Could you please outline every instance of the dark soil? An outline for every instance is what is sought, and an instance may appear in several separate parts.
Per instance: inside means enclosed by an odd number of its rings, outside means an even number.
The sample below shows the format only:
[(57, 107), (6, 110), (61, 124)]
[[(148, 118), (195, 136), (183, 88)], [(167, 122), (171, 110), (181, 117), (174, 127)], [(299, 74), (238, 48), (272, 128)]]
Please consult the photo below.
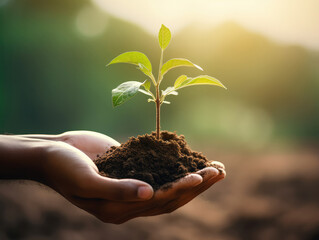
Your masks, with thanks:
[(151, 135), (147, 134), (136, 137), (132, 137), (126, 142), (117, 147), (113, 146), (104, 154), (94, 161), (98, 168), (101, 175), (117, 179), (130, 178), (138, 179), (149, 183), (155, 190), (159, 189), (162, 185), (168, 186), (172, 182), (190, 173), (195, 172), (208, 166), (212, 166), (205, 156), (201, 153), (191, 150), (187, 144), (183, 135), (178, 136), (176, 133), (165, 131), (161, 131), (161, 138), (157, 140), (154, 131)]

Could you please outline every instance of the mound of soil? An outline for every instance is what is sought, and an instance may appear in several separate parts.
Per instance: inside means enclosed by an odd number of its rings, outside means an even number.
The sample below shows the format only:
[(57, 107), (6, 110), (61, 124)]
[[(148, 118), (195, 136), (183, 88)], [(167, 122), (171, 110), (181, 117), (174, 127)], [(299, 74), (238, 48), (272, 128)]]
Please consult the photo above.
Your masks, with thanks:
[(113, 146), (106, 153), (94, 160), (99, 170), (101, 175), (117, 179), (130, 178), (138, 179), (148, 183), (156, 190), (165, 184), (173, 182), (178, 179), (185, 176), (189, 173), (195, 172), (208, 166), (212, 166), (205, 156), (201, 153), (191, 150), (187, 144), (183, 135), (178, 136), (176, 133), (166, 131), (162, 131), (160, 140), (156, 139), (156, 135), (155, 132), (136, 137), (132, 137), (126, 142), (117, 147)]

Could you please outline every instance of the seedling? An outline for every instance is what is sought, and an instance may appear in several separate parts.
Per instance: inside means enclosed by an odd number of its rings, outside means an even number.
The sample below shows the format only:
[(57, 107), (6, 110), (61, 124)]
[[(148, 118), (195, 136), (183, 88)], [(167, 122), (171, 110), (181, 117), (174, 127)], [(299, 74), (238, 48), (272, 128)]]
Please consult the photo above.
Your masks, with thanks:
[[(116, 88), (112, 90), (112, 101), (114, 107), (119, 106), (134, 96), (139, 92), (149, 96), (148, 102), (154, 102), (156, 107), (156, 138), (160, 139), (160, 108), (162, 104), (169, 104), (171, 103), (165, 100), (168, 95), (178, 95), (177, 91), (183, 88), (196, 85), (212, 85), (221, 87), (227, 89), (220, 81), (213, 77), (206, 75), (202, 75), (192, 78), (185, 75), (179, 76), (175, 81), (174, 85), (160, 91), (160, 85), (165, 74), (170, 70), (174, 68), (184, 66), (197, 68), (203, 71), (202, 68), (188, 60), (183, 58), (174, 58), (169, 60), (163, 64), (163, 54), (170, 42), (171, 38), (171, 33), (169, 29), (163, 25), (162, 25), (160, 29), (158, 37), (161, 53), (158, 75), (156, 80), (152, 72), (152, 66), (149, 60), (145, 54), (136, 51), (126, 52), (113, 59), (107, 66), (117, 63), (130, 63), (138, 66), (138, 69), (150, 78), (144, 81), (145, 82), (131, 81), (125, 82), (121, 84)], [(151, 82), (155, 89), (155, 94), (151, 90)]]

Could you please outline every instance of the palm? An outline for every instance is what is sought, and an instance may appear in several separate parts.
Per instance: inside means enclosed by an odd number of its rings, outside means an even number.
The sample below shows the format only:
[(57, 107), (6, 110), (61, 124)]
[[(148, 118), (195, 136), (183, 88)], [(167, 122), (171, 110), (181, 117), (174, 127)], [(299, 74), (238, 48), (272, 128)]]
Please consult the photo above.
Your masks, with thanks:
[(98, 132), (86, 131), (70, 131), (62, 134), (61, 136), (64, 142), (65, 142), (80, 150), (93, 160), (96, 159), (97, 155), (101, 155), (102, 154), (112, 146), (116, 146), (120, 145), (117, 141), (103, 134), (97, 133)]

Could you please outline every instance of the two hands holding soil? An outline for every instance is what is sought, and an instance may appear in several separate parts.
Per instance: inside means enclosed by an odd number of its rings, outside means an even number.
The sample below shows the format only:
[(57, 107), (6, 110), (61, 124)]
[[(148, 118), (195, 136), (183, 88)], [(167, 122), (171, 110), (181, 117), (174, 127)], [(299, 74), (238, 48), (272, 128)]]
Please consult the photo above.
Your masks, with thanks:
[(103, 134), (87, 131), (74, 131), (56, 135), (24, 135), (16, 136), (0, 135), (0, 179), (27, 179), (40, 182), (52, 188), (72, 203), (95, 216), (104, 222), (115, 223), (119, 224), (140, 216), (151, 216), (171, 212), (182, 206), (226, 176), (222, 163), (214, 162), (210, 163), (211, 167), (206, 167), (194, 173), (190, 173), (167, 186), (163, 186), (155, 191), (149, 184), (143, 181), (132, 179), (117, 179), (101, 176), (98, 169), (93, 160), (102, 155), (108, 150), (115, 151), (110, 147), (120, 145), (117, 141)]

